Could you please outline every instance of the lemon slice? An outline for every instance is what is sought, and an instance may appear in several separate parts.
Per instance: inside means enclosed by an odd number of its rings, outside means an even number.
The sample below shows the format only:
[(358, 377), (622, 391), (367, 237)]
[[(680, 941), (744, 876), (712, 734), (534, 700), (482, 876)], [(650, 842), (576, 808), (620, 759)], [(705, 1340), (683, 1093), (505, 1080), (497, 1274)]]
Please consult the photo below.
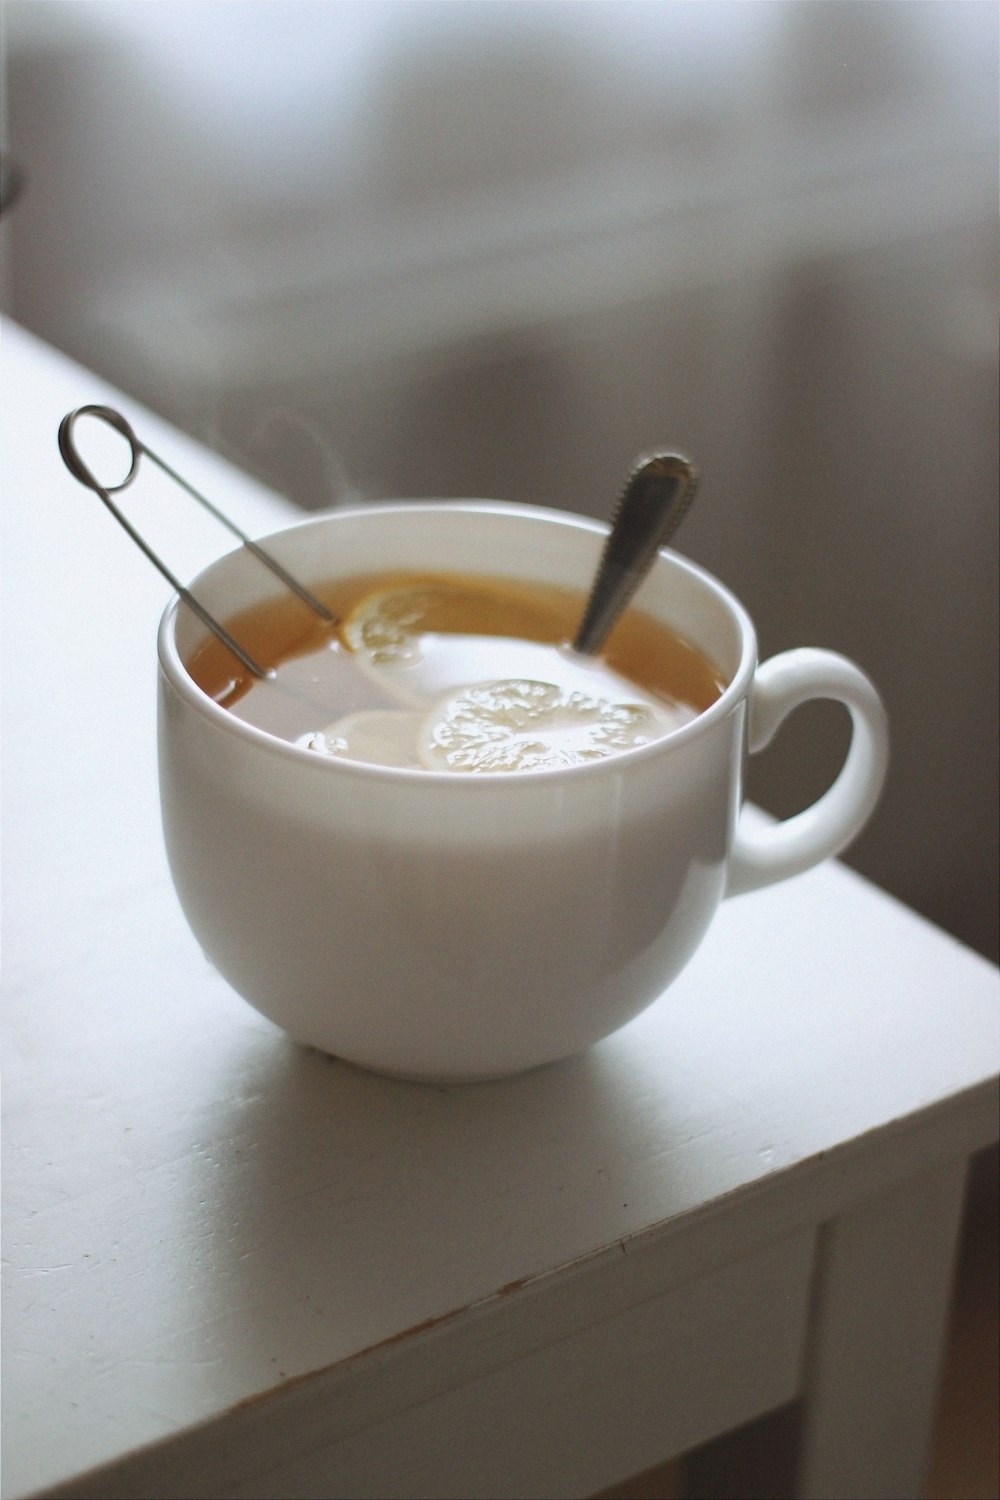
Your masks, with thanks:
[[(431, 580), (374, 591), (361, 599), (343, 623), (342, 636), (360, 670), (391, 700), (409, 707), (429, 706), (446, 693), (471, 684), (505, 678), (564, 679), (568, 667), (557, 669), (556, 661), (563, 648), (536, 638), (545, 631), (546, 618), (520, 601), (486, 585), (481, 588), (451, 580), (441, 583)], [(467, 633), (469, 616), (476, 619), (476, 634)]]
[(342, 630), (343, 636), (350, 649), (376, 666), (400, 665), (416, 660), (419, 655), (418, 635), (428, 628), (426, 621), (440, 601), (441, 590), (430, 586), (409, 585), (404, 587), (376, 591), (363, 597), (344, 622)]
[(423, 769), (418, 753), (418, 738), (423, 722), (423, 714), (411, 711), (372, 709), (357, 711), (344, 716), (322, 731), (305, 733), (296, 743), (316, 752), (333, 757), (396, 768)]
[(667, 708), (650, 701), (614, 701), (561, 687), (551, 682), (511, 678), (473, 685), (446, 697), (425, 717), (417, 740), (421, 762), (428, 770), (491, 773), (561, 768), (600, 760), (664, 737), (677, 723)]
[(475, 617), (477, 634), (501, 637), (511, 635), (532, 639), (544, 638), (546, 624), (551, 625), (551, 610), (505, 581), (444, 576), (401, 581), (363, 596), (349, 613), (343, 625), (343, 637), (352, 650), (365, 652), (381, 662), (412, 658), (415, 636), (427, 633), (461, 633), (467, 631), (470, 614)]
[(427, 705), (439, 694), (462, 683), (498, 673), (473, 670), (457, 679), (442, 681), (439, 664), (427, 662), (428, 632), (448, 625), (449, 605), (454, 605), (455, 591), (431, 583), (406, 585), (375, 591), (363, 597), (346, 618), (342, 627), (342, 638), (353, 654), (359, 668), (390, 699), (410, 707)]

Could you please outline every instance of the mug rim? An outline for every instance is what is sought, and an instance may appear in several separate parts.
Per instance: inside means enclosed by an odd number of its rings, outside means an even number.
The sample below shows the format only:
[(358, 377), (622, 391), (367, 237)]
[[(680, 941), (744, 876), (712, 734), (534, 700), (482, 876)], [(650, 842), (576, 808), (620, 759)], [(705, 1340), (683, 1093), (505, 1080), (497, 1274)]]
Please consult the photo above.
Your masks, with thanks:
[[(530, 769), (513, 773), (476, 776), (464, 772), (388, 766), (323, 755), (283, 739), (242, 720), (211, 699), (192, 678), (181, 657), (175, 634), (182, 598), (175, 591), (162, 613), (157, 634), (157, 651), (160, 670), (167, 682), (188, 705), (223, 732), (259, 750), (302, 766), (312, 765), (319, 774), (344, 773), (368, 779), (423, 786), (515, 786), (546, 779), (602, 775), (657, 757), (710, 732), (747, 692), (757, 666), (757, 633), (748, 612), (731, 590), (705, 569), (671, 548), (661, 548), (658, 554), (702, 586), (722, 604), (736, 624), (740, 645), (738, 666), (718, 698), (693, 719), (659, 739), (596, 761), (567, 766)], [(460, 512), (538, 519), (605, 537), (611, 524), (569, 511), (518, 502), (475, 499), (416, 499), (377, 501), (315, 512), (254, 539), (265, 547), (287, 534), (341, 518), (353, 520), (372, 515), (424, 512)], [(243, 552), (242, 545), (212, 560), (196, 574), (188, 586), (192, 593), (207, 572)]]

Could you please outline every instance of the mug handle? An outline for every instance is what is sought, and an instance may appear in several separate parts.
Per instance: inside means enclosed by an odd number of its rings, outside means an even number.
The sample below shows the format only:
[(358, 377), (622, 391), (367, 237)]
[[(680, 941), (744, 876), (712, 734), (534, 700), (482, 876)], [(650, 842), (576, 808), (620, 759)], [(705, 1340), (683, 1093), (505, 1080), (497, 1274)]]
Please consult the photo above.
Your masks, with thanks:
[(752, 755), (766, 748), (787, 716), (798, 706), (815, 699), (830, 699), (845, 704), (852, 718), (852, 737), (846, 759), (835, 781), (817, 801), (800, 813), (770, 827), (750, 830), (743, 818), (738, 825), (728, 873), (726, 895), (744, 893), (795, 875), (842, 851), (866, 823), (880, 795), (888, 764), (889, 735), (886, 711), (871, 681), (854, 663), (834, 652), (802, 647), (779, 654), (758, 667), (750, 693), (748, 707), (748, 750)]

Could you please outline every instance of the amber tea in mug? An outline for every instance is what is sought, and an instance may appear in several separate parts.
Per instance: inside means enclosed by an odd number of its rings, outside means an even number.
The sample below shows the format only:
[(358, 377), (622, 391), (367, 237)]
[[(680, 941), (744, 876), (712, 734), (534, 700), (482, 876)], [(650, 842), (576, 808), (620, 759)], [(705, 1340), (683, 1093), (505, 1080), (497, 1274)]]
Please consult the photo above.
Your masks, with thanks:
[[(584, 611), (585, 591), (551, 584), (470, 574), (398, 571), (355, 575), (311, 587), (335, 617), (335, 624), (322, 619), (291, 593), (244, 610), (225, 622), (231, 635), (267, 670), (267, 678), (255, 678), (214, 635), (206, 639), (187, 665), (202, 691), (245, 722), (306, 748), (386, 766), (432, 770), (532, 770), (580, 763), (649, 742), (688, 722), (718, 699), (725, 685), (719, 670), (705, 654), (660, 620), (632, 607), (616, 626), (600, 659), (583, 658), (567, 646)], [(476, 684), (477, 694), (453, 694)]]

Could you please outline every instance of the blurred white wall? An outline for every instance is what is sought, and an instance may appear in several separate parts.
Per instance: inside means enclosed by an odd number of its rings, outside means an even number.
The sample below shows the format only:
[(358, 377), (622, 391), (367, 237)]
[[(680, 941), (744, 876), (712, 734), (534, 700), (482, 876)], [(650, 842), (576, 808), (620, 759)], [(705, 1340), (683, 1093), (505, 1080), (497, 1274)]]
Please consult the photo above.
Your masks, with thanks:
[[(530, 0), (413, 0), (358, 3), (5, 0), (6, 150), (25, 170), (26, 190), (2, 219), (6, 312), (311, 507), (353, 494), (494, 494), (605, 514), (631, 456), (658, 442), (687, 448), (705, 479), (680, 545), (734, 586), (757, 616), (765, 653), (807, 641), (847, 650), (876, 676), (893, 714), (896, 758), (884, 805), (849, 861), (984, 951), (997, 954), (997, 8), (977, 0), (736, 0), (649, 4)], [(754, 773), (754, 795), (779, 811), (811, 796), (842, 752), (841, 720), (819, 708), (804, 712)]]

